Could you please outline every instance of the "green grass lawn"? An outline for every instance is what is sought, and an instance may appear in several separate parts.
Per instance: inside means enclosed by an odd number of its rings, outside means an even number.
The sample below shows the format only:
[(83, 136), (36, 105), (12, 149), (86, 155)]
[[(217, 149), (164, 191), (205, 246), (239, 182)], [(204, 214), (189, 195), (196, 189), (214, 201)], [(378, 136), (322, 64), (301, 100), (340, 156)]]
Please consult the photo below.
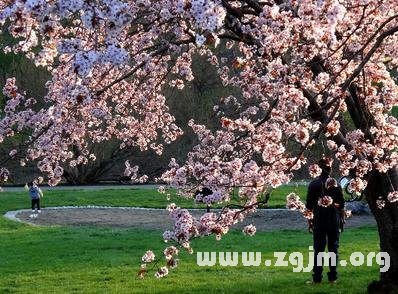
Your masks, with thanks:
[[(166, 198), (166, 195), (158, 192), (152, 189), (143, 189), (133, 188), (135, 189), (105, 190), (55, 190), (45, 191), (45, 196), (42, 202), (43, 207), (56, 206), (100, 205), (107, 206), (117, 206), (165, 208), (169, 202)], [(286, 203), (286, 195), (292, 192), (296, 192), (301, 197), (305, 199), (306, 190), (306, 186), (299, 186), (295, 187), (289, 186), (282, 186), (273, 191), (269, 200), (269, 208), (278, 208), (285, 207)], [(29, 200), (27, 192), (2, 192), (0, 195), (2, 206), (7, 206), (9, 210), (24, 208), (29, 208)], [(195, 204), (193, 199), (185, 199), (176, 195), (175, 191), (171, 191), (170, 201), (174, 202), (181, 207), (192, 208), (202, 208), (206, 206), (200, 204)], [(233, 202), (238, 204), (237, 193), (233, 195)]]
[[(184, 252), (180, 254), (180, 265), (165, 278), (160, 280), (155, 279), (152, 272), (145, 280), (136, 279), (136, 274), (140, 264), (140, 258), (146, 250), (151, 249), (158, 255), (165, 247), (160, 231), (82, 227), (34, 227), (0, 218), (0, 293), (189, 293), (193, 292), (228, 293), (268, 292), (275, 293), (365, 293), (368, 282), (378, 278), (378, 265), (356, 267), (348, 266), (339, 270), (340, 276), (338, 285), (330, 285), (326, 282), (315, 286), (306, 285), (305, 281), (310, 279), (310, 273), (293, 273), (291, 267), (242, 267), (199, 267), (196, 263), (196, 254), (190, 255)], [(308, 247), (311, 243), (311, 235), (303, 231), (287, 231), (259, 233), (254, 237), (243, 236), (240, 231), (233, 231), (218, 242), (212, 237), (195, 240), (193, 246), (195, 250), (206, 251), (259, 251), (263, 253), (263, 259), (271, 259), (274, 251), (300, 251), (308, 260)], [(66, 205), (83, 205), (88, 204), (122, 206), (149, 206), (162, 207), (163, 203), (154, 200), (154, 191), (130, 191), (120, 190), (118, 191), (70, 191), (48, 192), (45, 199), (45, 206)], [(376, 229), (372, 227), (347, 230), (341, 237), (341, 258), (347, 260), (351, 252), (358, 251), (365, 253), (378, 250), (378, 239)], [(1, 193), (0, 213), (28, 206), (26, 193)]]

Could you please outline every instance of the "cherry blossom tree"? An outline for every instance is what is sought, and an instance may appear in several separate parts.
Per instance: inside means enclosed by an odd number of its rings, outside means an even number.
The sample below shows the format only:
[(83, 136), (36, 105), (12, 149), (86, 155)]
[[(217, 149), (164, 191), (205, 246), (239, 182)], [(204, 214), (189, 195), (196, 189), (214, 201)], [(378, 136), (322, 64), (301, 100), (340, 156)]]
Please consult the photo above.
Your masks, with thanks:
[[(358, 193), (364, 192), (378, 225), (381, 250), (389, 253), (392, 261), (389, 271), (381, 274), (381, 283), (372, 286), (390, 287), (398, 274), (398, 191), (397, 154), (398, 122), (391, 114), (392, 107), (398, 106), (397, 84), (393, 74), (397, 67), (398, 7), (395, 0), (139, 0), (132, 1), (106, 0), (0, 0), (0, 22), (4, 31), (12, 35), (15, 41), (2, 49), (8, 52), (22, 53), (51, 72), (53, 78), (47, 83), (46, 107), (35, 109), (35, 100), (19, 92), (13, 79), (8, 80), (2, 93), (8, 98), (0, 124), (0, 140), (28, 128), (32, 133), (26, 144), (30, 146), (21, 165), (28, 160), (39, 160), (38, 166), (47, 176), (51, 185), (58, 183), (63, 173), (61, 164), (78, 165), (95, 159), (86, 148), (88, 141), (102, 142), (114, 137), (122, 140), (121, 149), (137, 145), (143, 150), (150, 148), (161, 154), (163, 145), (175, 140), (181, 133), (168, 109), (162, 90), (166, 86), (180, 89), (193, 80), (192, 59), (197, 54), (207, 57), (209, 66), (215, 67), (224, 85), (240, 90), (220, 99), (214, 110), (220, 118), (220, 129), (214, 132), (192, 120), (189, 124), (197, 135), (200, 143), (189, 153), (187, 161), (180, 163), (173, 160), (162, 179), (191, 198), (199, 188), (207, 187), (214, 193), (206, 196), (196, 194), (197, 200), (208, 204), (226, 203), (220, 213), (207, 213), (197, 220), (186, 210), (170, 205), (168, 209), (175, 222), (173, 230), (165, 232), (164, 237), (191, 251), (190, 240), (198, 236), (214, 234), (219, 238), (266, 200), (268, 190), (291, 181), (294, 171), (302, 168), (308, 158), (308, 150), (319, 140), (326, 140), (330, 153), (338, 160), (340, 174), (352, 176), (351, 189)], [(229, 205), (231, 192), (237, 186), (243, 204), (237, 208)], [(139, 178), (137, 167), (126, 164), (126, 174)], [(81, 156), (76, 160), (72, 160), (71, 146), (78, 146)], [(216, 54), (216, 47), (230, 53), (221, 57)], [(167, 267), (162, 267), (156, 276), (168, 275)], [(244, 231), (252, 236), (256, 228), (248, 227)], [(310, 173), (316, 175), (320, 169), (312, 165)], [(286, 149), (287, 144), (296, 144), (298, 148)], [(1, 176), (6, 179), (8, 171), (2, 169)], [(18, 150), (11, 150), (10, 156), (18, 155)]]

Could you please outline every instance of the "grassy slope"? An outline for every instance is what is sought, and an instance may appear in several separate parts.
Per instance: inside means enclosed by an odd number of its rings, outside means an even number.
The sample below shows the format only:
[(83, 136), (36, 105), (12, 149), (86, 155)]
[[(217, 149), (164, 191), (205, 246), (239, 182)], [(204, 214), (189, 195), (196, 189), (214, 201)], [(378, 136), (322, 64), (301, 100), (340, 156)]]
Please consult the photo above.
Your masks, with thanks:
[[(143, 293), (160, 292), (164, 293), (201, 292), (257, 292), (290, 293), (297, 290), (303, 293), (363, 293), (368, 282), (378, 277), (377, 266), (356, 268), (352, 267), (340, 268), (340, 282), (336, 285), (323, 284), (318, 286), (308, 286), (303, 283), (310, 277), (310, 273), (292, 273), (292, 267), (241, 267), (225, 268), (221, 267), (201, 268), (196, 265), (195, 255), (181, 254), (181, 265), (165, 279), (157, 280), (151, 276), (143, 280), (136, 279), (135, 275), (142, 255), (148, 248), (158, 253), (164, 248), (160, 232), (152, 231), (81, 227), (36, 227), (15, 223), (0, 217), (0, 293)], [(193, 247), (204, 251), (263, 251), (263, 259), (272, 257), (273, 251), (301, 251), (306, 258), (308, 254), (308, 246), (311, 242), (311, 235), (301, 231), (282, 231), (284, 232), (260, 233), (253, 238), (243, 236), (240, 232), (233, 232), (218, 242), (212, 237), (196, 240)], [(122, 206), (137, 205), (124, 191), (112, 192), (107, 191), (67, 192), (62, 196), (63, 191), (52, 194), (48, 192), (46, 205), (94, 204)], [(370, 252), (378, 249), (377, 233), (373, 227), (346, 231), (341, 237), (341, 258), (347, 259), (352, 251)], [(0, 213), (10, 210), (26, 207), (26, 195), (21, 193), (0, 194), (1, 200)], [(136, 191), (137, 195), (143, 193), (153, 193), (153, 191)], [(147, 202), (141, 201), (142, 205), (147, 206)]]

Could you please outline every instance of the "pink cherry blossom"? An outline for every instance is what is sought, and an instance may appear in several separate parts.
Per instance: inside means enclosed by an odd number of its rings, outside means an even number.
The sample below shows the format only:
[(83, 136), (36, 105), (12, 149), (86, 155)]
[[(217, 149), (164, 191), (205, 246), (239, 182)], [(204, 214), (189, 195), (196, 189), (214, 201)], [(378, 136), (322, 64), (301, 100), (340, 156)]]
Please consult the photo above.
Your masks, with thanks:
[(312, 211), (307, 209), (303, 212), (303, 215), (306, 219), (311, 220), (312, 220), (314, 216)]
[(387, 197), (388, 201), (394, 203), (392, 202), (397, 202), (398, 200), (398, 191), (392, 191), (394, 192), (390, 192)]
[(242, 231), (245, 235), (252, 236), (254, 236), (256, 232), (256, 227), (252, 225), (247, 225), (249, 226), (245, 226)]
[(162, 278), (166, 276), (166, 274), (167, 276), (169, 272), (167, 267), (162, 267), (155, 273), (155, 277), (158, 278)]
[(321, 175), (322, 171), (322, 170), (317, 164), (313, 164), (309, 166), (309, 173), (312, 178), (315, 178)]
[(286, 208), (292, 210), (298, 210), (302, 212), (306, 211), (305, 210), (305, 204), (301, 201), (299, 196), (298, 195), (294, 193), (291, 193), (287, 195), (286, 199), (287, 205), (286, 203)]
[(143, 255), (142, 260), (143, 262), (148, 263), (149, 263), (155, 260), (155, 256), (153, 252), (150, 250), (149, 250)]
[(376, 205), (378, 209), (382, 209), (384, 208), (386, 203), (384, 202), (386, 201), (380, 198), (376, 200)]
[(168, 247), (164, 250), (165, 259), (166, 258), (168, 260), (172, 258), (174, 255), (178, 255), (179, 251), (178, 250), (175, 246), (170, 246)]
[(333, 203), (333, 198), (329, 196), (325, 195), (327, 196), (320, 197), (318, 201), (318, 206), (324, 207), (328, 207), (332, 205)]

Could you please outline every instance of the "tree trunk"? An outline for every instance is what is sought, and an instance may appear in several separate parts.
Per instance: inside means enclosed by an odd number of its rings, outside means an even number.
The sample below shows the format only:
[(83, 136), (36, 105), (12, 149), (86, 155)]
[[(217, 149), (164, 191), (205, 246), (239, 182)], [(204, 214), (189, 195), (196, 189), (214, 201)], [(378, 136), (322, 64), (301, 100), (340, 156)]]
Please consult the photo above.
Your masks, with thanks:
[[(367, 189), (364, 192), (371, 210), (375, 217), (377, 223), (380, 241), (380, 251), (389, 253), (390, 259), (390, 267), (388, 271), (380, 274), (380, 280), (372, 282), (368, 288), (369, 293), (398, 293), (398, 202), (392, 203), (387, 200), (388, 193), (397, 189), (398, 185), (398, 173), (397, 169), (394, 169), (385, 174), (382, 174), (376, 171), (371, 172), (369, 177)], [(385, 207), (381, 209), (377, 207), (376, 202), (381, 197), (385, 202)]]

